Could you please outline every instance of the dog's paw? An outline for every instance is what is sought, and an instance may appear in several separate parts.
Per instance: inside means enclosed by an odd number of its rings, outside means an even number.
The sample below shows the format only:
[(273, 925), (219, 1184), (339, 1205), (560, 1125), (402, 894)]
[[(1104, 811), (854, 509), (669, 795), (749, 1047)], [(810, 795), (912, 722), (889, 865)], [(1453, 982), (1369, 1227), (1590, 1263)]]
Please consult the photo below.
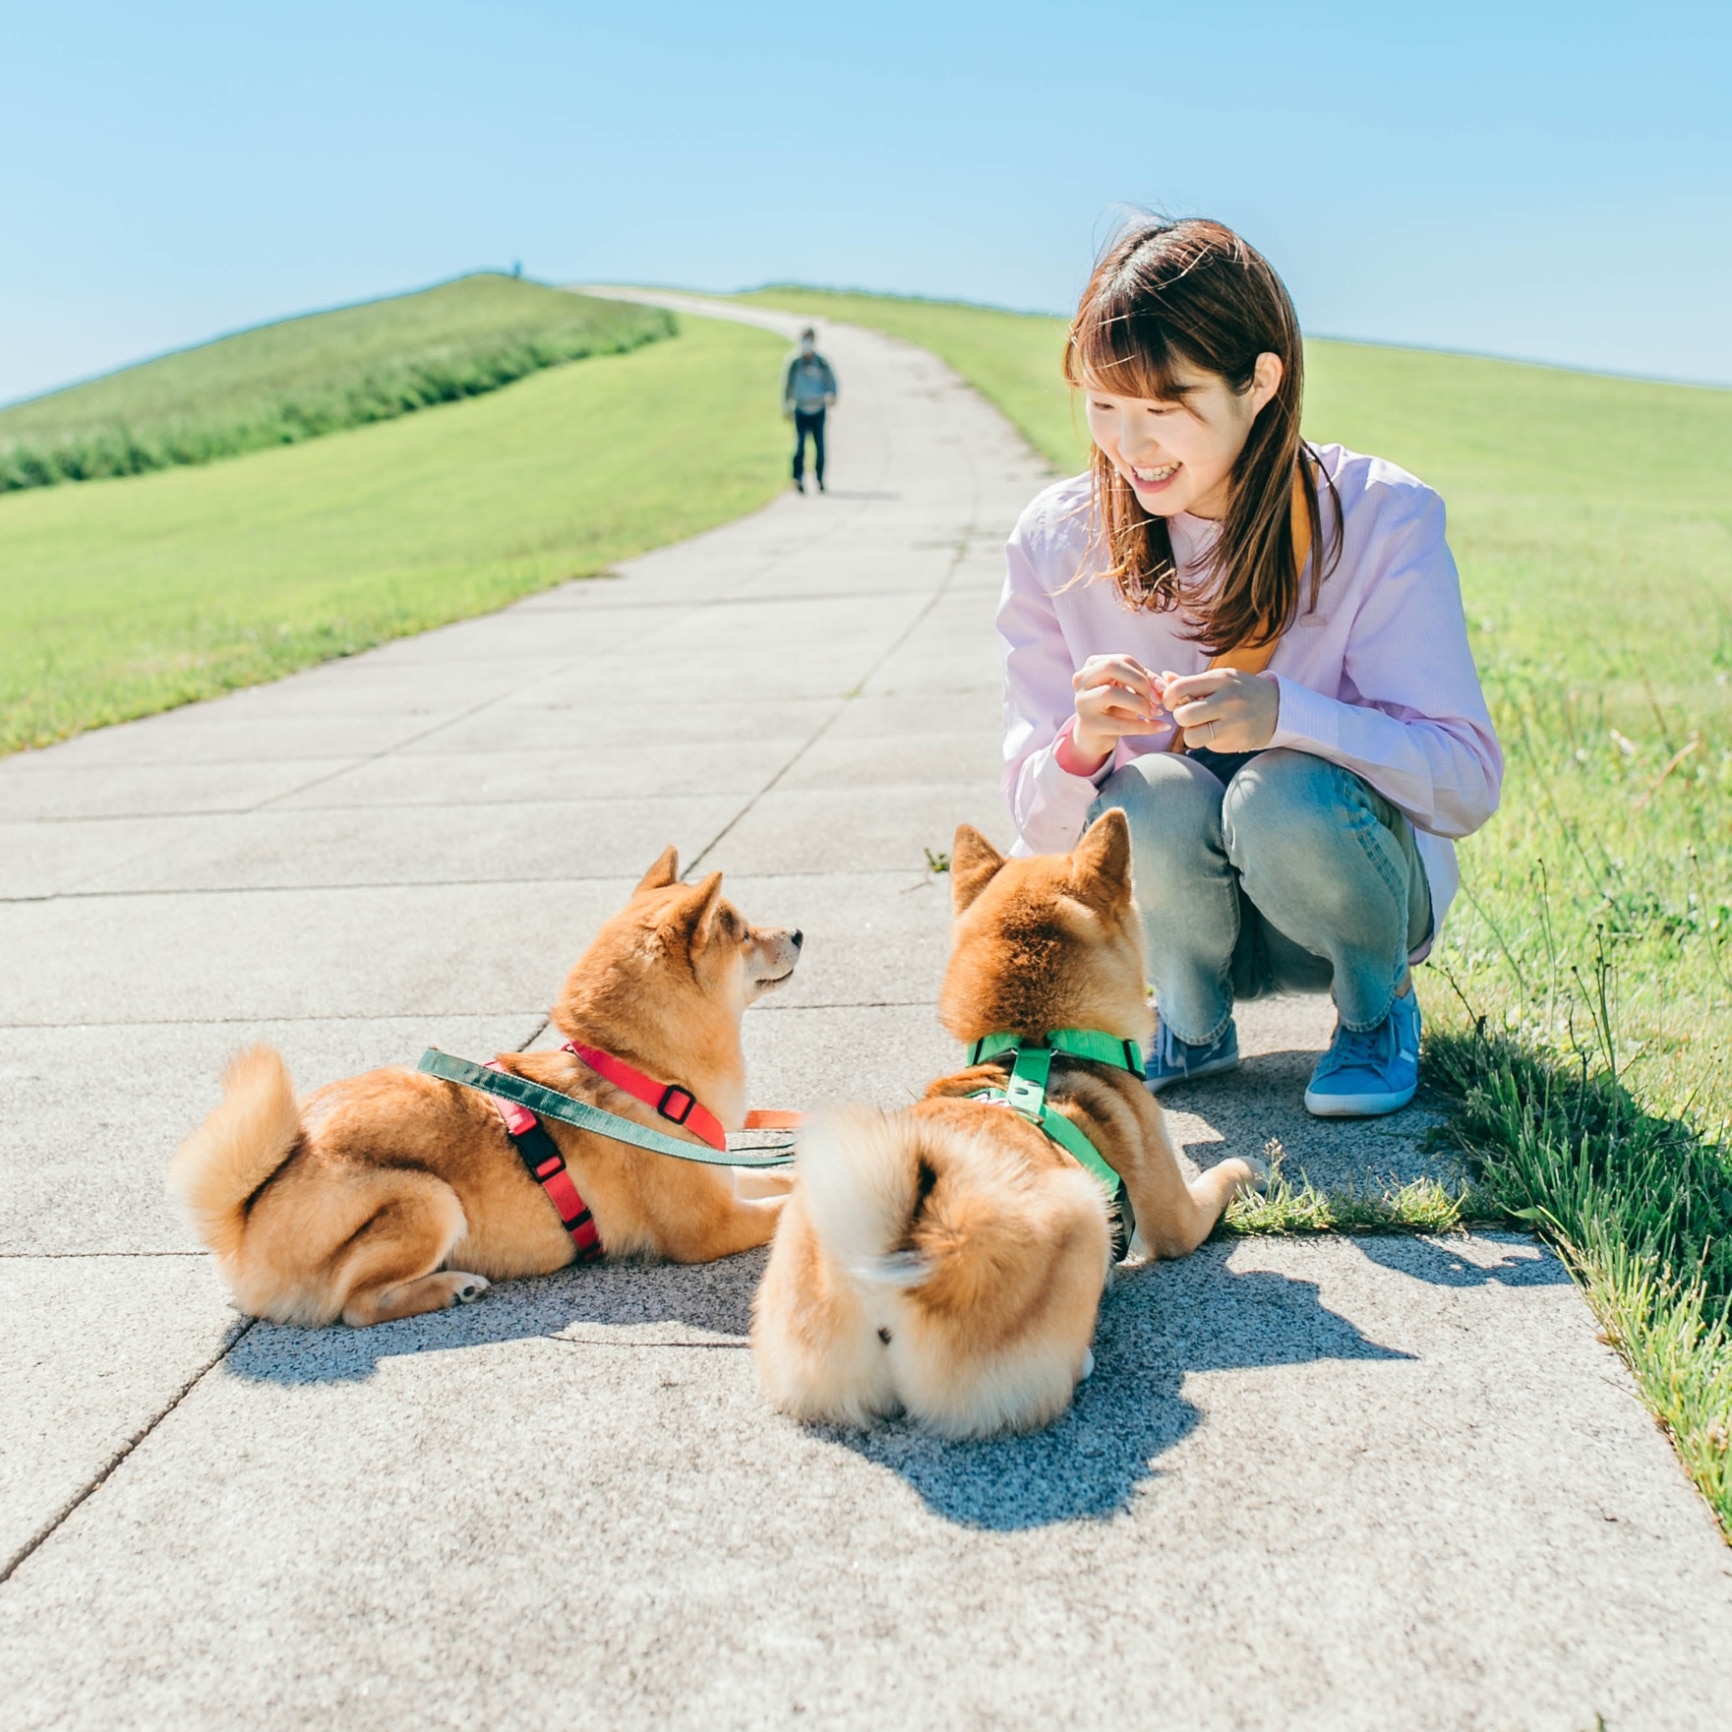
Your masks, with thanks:
[(1085, 1348), (1081, 1370), (1078, 1379), (1079, 1383), (1087, 1380), (1092, 1376), (1095, 1366), (1095, 1360), (1091, 1349)]
[(474, 1302), (483, 1296), (491, 1284), (486, 1278), (473, 1274), (463, 1274), (458, 1276), (452, 1292), (452, 1303), (457, 1304), (466, 1304)]
[(1242, 1157), (1242, 1164), (1247, 1170), (1247, 1177), (1241, 1182), (1240, 1189), (1246, 1192), (1253, 1192), (1260, 1195), (1266, 1193), (1270, 1184), (1271, 1171), (1269, 1165), (1259, 1157)]

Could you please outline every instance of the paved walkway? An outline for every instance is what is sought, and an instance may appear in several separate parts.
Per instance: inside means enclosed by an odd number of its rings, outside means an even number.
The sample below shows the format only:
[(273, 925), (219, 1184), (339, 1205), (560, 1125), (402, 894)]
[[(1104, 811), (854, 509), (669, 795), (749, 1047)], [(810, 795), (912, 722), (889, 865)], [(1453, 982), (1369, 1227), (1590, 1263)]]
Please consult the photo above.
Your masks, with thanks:
[[(747, 1019), (758, 1100), (797, 1106), (845, 1093), (898, 1102), (952, 1057), (931, 1010), (945, 945), (947, 886), (923, 866), (963, 815), (1008, 840), (995, 788), (996, 679), (990, 625), (1003, 532), (1041, 475), (1006, 425), (924, 353), (842, 327), (825, 334), (843, 383), (828, 497), (788, 497), (749, 520), (505, 611), (256, 690), (0, 763), (0, 1728), (1018, 1726), (1557, 1728), (1732, 1725), (1732, 1559), (1558, 1265), (1524, 1238), (1224, 1243), (1121, 1283), (1105, 1305), (1095, 1375), (1067, 1420), (1037, 1439), (942, 1447), (892, 1425), (870, 1436), (804, 1432), (764, 1411), (743, 1343), (758, 1257), (696, 1270), (609, 1268), (499, 1287), (475, 1308), (363, 1332), (241, 1324), (161, 1191), (166, 1155), (211, 1101), (224, 1055), (257, 1036), (281, 1043), (303, 1085), (441, 1045), (476, 1055), (533, 1042), (565, 965), (665, 841), (726, 871), (743, 907), (809, 933), (794, 990)], [(1277, 1137), (1318, 1177), (1426, 1169), (1406, 1123), (1315, 1128), (1296, 1109), (1300, 1080), (1327, 1019), (1303, 1003), (1255, 1016), (1243, 1076), (1173, 1096), (1182, 1138), (1201, 1160)]]

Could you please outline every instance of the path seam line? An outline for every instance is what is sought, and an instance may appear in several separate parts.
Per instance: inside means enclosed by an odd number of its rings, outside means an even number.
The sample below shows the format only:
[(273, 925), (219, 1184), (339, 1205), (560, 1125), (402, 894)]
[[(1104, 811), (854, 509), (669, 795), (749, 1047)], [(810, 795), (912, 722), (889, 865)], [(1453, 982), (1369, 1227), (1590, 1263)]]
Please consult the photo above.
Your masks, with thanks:
[(247, 1318), (231, 1332), (215, 1354), (208, 1360), (183, 1384), (166, 1405), (119, 1447), (91, 1481), (71, 1498), (0, 1566), (0, 1586), (4, 1586), (24, 1562), (37, 1552), (82, 1505), (102, 1487), (132, 1453), (180, 1404), (202, 1380), (255, 1326), (257, 1318)]
[[(761, 799), (775, 788), (821, 740), (847, 710), (852, 700), (863, 694), (872, 680), (926, 620), (948, 591), (976, 531), (975, 523), (971, 521), (939, 583), (905, 627), (869, 667), (842, 701), (811, 735), (690, 862), (687, 871), (695, 870), (742, 820), (754, 809)], [(758, 873), (744, 876), (780, 876), (784, 874)]]

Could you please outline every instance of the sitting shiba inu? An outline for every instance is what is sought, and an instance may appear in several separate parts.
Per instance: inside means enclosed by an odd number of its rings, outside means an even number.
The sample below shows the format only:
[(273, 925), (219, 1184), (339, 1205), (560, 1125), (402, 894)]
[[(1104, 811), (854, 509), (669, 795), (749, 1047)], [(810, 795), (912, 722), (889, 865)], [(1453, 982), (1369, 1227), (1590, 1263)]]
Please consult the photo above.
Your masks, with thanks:
[[(335, 1083), (297, 1102), (282, 1056), (263, 1045), (238, 1055), (225, 1078), (223, 1101), (173, 1156), (169, 1177), (246, 1312), (285, 1323), (370, 1325), (477, 1299), (493, 1280), (547, 1272), (604, 1252), (704, 1262), (767, 1242), (786, 1193), (749, 1197), (733, 1172), (646, 1150), (525, 1112), (492, 1096), (414, 1071), (387, 1068)], [(667, 849), (570, 973), (551, 1021), (571, 1042), (562, 1050), (504, 1054), (494, 1066), (641, 1124), (717, 1147), (745, 1121), (746, 1087), (740, 1023), (746, 1006), (792, 974), (803, 938), (799, 931), (752, 928), (721, 895), (720, 872), (692, 886), (678, 881), (676, 851)]]
[(1120, 1178), (1136, 1222), (1133, 1256), (1183, 1257), (1204, 1241), (1235, 1192), (1265, 1180), (1258, 1164), (1229, 1158), (1188, 1184), (1141, 1075), (1140, 1047), (1150, 1034), (1140, 924), (1132, 898), (1129, 833), (1123, 813), (1104, 813), (1070, 855), (1007, 860), (967, 824), (958, 829), (953, 855), (954, 940), (940, 1007), (945, 1028), (984, 1061), (931, 1084), (923, 1101), (894, 1114), (854, 1110), (811, 1120), (800, 1143), (796, 1186), (782, 1214), (754, 1311), (753, 1343), (762, 1383), (775, 1406), (801, 1419), (859, 1425), (900, 1409), (938, 1433), (961, 1438), (1038, 1427), (1058, 1417), (1092, 1364), (1090, 1344), (1111, 1261), (1114, 1222), (1107, 1188), (1082, 1162)]

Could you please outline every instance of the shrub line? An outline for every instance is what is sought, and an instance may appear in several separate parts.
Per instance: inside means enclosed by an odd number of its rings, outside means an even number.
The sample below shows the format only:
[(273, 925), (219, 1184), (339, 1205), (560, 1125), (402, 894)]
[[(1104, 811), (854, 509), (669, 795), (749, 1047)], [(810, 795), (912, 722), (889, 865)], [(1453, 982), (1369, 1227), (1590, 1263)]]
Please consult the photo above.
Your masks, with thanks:
[(392, 419), (431, 407), (493, 392), (541, 370), (585, 358), (625, 353), (675, 333), (673, 316), (657, 309), (645, 309), (648, 318), (606, 331), (581, 321), (564, 328), (446, 348), (436, 354), (413, 357), (323, 389), (265, 399), (227, 418), (192, 416), (137, 428), (118, 423), (49, 440), (22, 439), (0, 447), (0, 494), (61, 483), (115, 478), (204, 463)]

